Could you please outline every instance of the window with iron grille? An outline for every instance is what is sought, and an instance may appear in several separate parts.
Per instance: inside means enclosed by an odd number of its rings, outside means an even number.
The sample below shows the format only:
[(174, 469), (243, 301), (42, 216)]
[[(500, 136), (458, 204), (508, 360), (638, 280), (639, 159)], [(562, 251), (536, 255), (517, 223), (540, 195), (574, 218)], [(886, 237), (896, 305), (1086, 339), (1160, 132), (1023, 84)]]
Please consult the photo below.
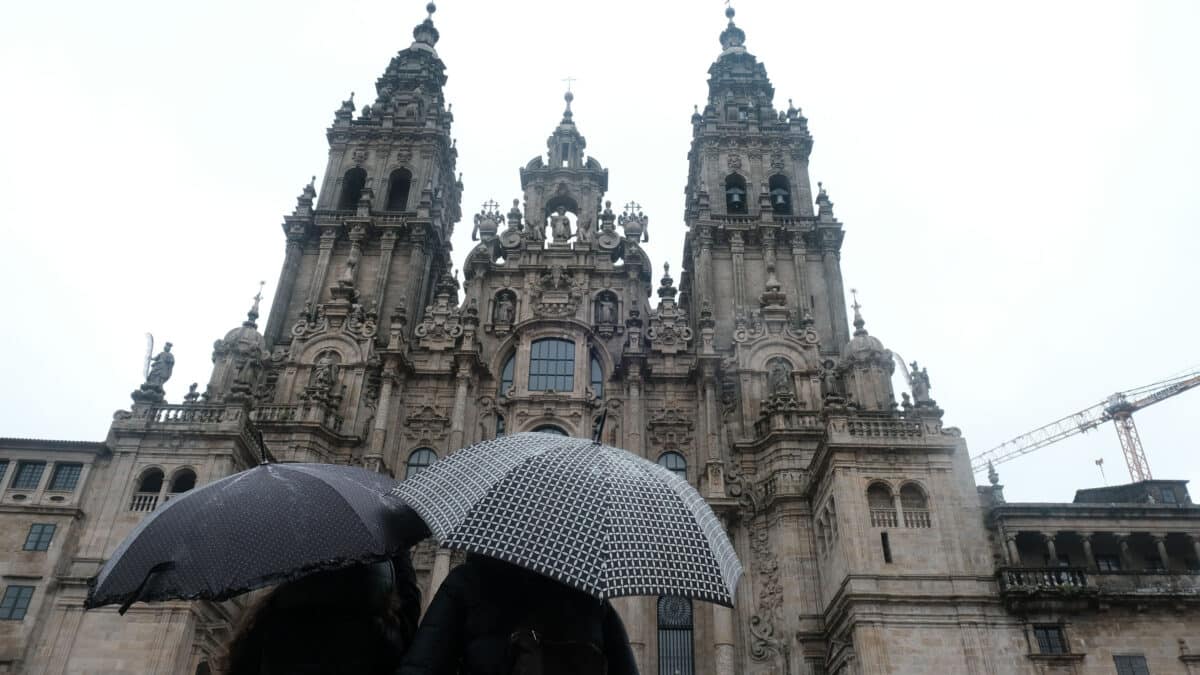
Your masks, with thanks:
[(82, 471), (82, 464), (76, 463), (56, 463), (51, 478), (48, 490), (69, 492), (75, 490)]
[(37, 461), (22, 461), (18, 463), (11, 487), (15, 489), (35, 490), (39, 484), (47, 462)]
[(9, 585), (0, 599), (0, 620), (22, 620), (25, 616), (31, 600), (35, 586)]
[(35, 523), (31, 526), (24, 544), (23, 550), (30, 551), (47, 551), (56, 530), (56, 524)]
[(659, 675), (694, 675), (693, 622), (693, 606), (688, 598), (677, 596), (660, 596), (657, 605), (657, 621), (658, 633)]
[(1040, 653), (1045, 654), (1068, 654), (1069, 650), (1062, 627), (1055, 625), (1042, 625), (1034, 627), (1035, 636), (1037, 640)]
[(1150, 675), (1150, 673), (1145, 657), (1141, 655), (1114, 655), (1114, 661), (1118, 675)]
[(551, 338), (534, 341), (532, 345), (530, 364), (529, 391), (541, 391), (572, 392), (574, 388), (573, 380), (575, 356), (575, 343), (569, 340)]
[(436, 452), (429, 448), (418, 448), (411, 453), (406, 464), (406, 470), (405, 477), (410, 478), (417, 475), (437, 461), (437, 456)]

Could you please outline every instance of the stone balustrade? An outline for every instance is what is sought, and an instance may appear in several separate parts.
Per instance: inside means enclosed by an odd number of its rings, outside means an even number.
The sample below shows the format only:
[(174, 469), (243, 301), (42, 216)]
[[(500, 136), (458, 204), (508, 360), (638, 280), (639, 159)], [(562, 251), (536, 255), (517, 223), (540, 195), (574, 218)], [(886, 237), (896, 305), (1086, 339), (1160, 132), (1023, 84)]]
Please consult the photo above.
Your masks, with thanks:
[(897, 512), (892, 509), (886, 509), (872, 508), (870, 511), (871, 527), (887, 527), (894, 528), (898, 526), (898, 519)]
[(907, 528), (930, 528), (932, 524), (930, 513), (928, 510), (905, 508), (903, 514), (904, 526)]
[(1084, 569), (1072, 567), (1044, 567), (1040, 568), (1000, 568), (1000, 584), (1002, 592), (1018, 590), (1026, 592), (1051, 590), (1055, 591), (1083, 589), (1088, 587), (1088, 575)]
[(129, 510), (137, 512), (148, 512), (156, 509), (159, 501), (159, 494), (156, 492), (140, 492), (134, 494), (132, 498)]
[(223, 406), (190, 404), (163, 404), (149, 407), (142, 416), (153, 423), (164, 424), (199, 424), (218, 423), (235, 420), (240, 417), (240, 411)]

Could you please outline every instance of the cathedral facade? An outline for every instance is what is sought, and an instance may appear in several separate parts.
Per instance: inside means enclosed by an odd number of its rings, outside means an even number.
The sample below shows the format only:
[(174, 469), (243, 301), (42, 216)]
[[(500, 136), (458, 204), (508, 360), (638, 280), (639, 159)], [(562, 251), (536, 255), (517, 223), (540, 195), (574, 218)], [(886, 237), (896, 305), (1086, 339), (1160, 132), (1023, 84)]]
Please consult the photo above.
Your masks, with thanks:
[[(216, 673), (222, 645), (244, 601), (141, 604), (119, 618), (112, 609), (81, 611), (87, 580), (135, 524), (162, 503), (199, 484), (253, 465), (265, 451), (276, 461), (349, 463), (405, 478), (460, 447), (508, 433), (531, 431), (593, 437), (656, 461), (688, 478), (722, 518), (746, 568), (734, 610), (670, 597), (617, 600), (643, 673), (692, 675), (882, 673), (1200, 673), (1200, 514), (1180, 481), (1148, 481), (1103, 494), (1083, 490), (1072, 504), (1007, 504), (997, 480), (977, 487), (961, 432), (944, 425), (925, 372), (912, 364), (909, 392), (893, 392), (894, 356), (867, 328), (857, 303), (848, 307), (839, 264), (844, 231), (829, 195), (808, 177), (813, 138), (799, 109), (777, 110), (765, 67), (748, 50), (731, 12), (710, 72), (708, 103), (692, 116), (682, 270), (657, 269), (644, 251), (649, 219), (636, 205), (613, 207), (606, 168), (587, 149), (567, 93), (564, 114), (540, 153), (519, 170), (522, 198), (471, 215), (473, 246), (457, 274), (451, 263), (450, 237), (463, 216), (443, 64), (431, 13), (377, 81), (377, 98), (366, 106), (344, 101), (327, 132), (330, 150), (324, 178), (307, 186), (283, 224), (286, 256), (267, 320), (260, 331), (258, 307), (214, 345), (211, 382), (176, 405), (162, 399), (164, 357), (101, 444), (0, 439), (1, 519), (0, 673)], [(427, 601), (457, 559), (426, 542), (413, 553)]]

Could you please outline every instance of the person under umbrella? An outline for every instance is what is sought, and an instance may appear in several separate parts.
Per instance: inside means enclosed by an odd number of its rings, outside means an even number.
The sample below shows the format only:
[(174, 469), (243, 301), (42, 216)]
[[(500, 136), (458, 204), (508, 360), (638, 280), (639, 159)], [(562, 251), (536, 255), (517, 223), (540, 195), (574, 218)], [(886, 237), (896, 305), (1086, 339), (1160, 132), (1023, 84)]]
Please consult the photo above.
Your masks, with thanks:
[[(119, 603), (122, 615), (134, 602), (179, 599), (223, 600), (259, 588), (281, 584), (252, 614), (231, 646), (231, 662), (254, 665), (239, 671), (263, 675), (270, 673), (392, 672), (406, 648), (419, 614), (420, 601), (407, 549), (428, 535), (427, 527), (413, 511), (381, 495), (397, 483), (386, 476), (354, 467), (322, 464), (264, 464), (212, 482), (169, 501), (135, 527), (91, 581), (85, 609)], [(352, 643), (337, 643), (337, 631), (305, 645), (298, 658), (283, 658), (280, 639), (293, 643), (311, 627), (347, 619), (367, 630), (365, 650), (385, 653), (380, 670), (337, 666), (337, 650), (350, 647)]]

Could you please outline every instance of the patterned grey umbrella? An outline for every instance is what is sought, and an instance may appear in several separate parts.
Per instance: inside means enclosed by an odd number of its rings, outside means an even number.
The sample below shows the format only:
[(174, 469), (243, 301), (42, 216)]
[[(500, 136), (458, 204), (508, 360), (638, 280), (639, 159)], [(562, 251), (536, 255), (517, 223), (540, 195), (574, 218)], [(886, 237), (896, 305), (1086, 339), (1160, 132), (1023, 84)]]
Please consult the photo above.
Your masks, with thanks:
[(635, 595), (679, 595), (730, 605), (742, 568), (720, 523), (706, 502), (687, 482), (667, 469), (622, 450), (586, 440), (539, 433), (522, 433), (503, 437), (458, 451), (398, 485), (391, 493), (417, 511), (443, 546), (501, 559), (537, 572), (601, 598)]

